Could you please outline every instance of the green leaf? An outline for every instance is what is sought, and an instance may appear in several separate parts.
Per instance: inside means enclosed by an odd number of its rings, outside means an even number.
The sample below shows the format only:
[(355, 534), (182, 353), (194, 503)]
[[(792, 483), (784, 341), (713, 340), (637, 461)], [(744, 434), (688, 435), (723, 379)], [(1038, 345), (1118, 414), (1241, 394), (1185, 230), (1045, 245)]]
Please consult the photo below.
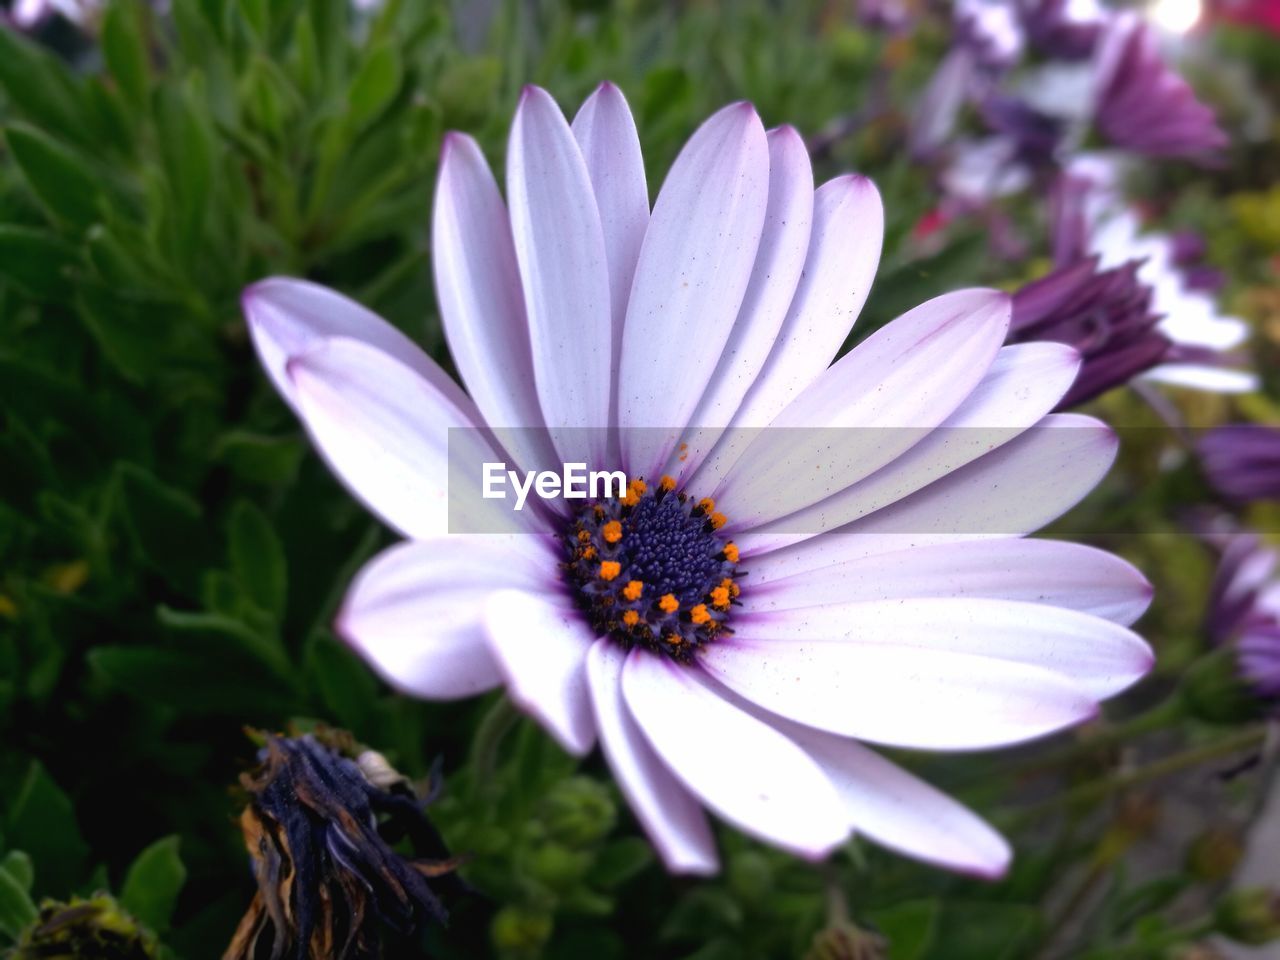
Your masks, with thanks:
[(55, 218), (82, 229), (98, 219), (99, 181), (87, 163), (69, 148), (38, 129), (19, 124), (10, 126), (5, 132), (6, 140), (14, 158), (31, 188), (43, 204)]
[(40, 127), (54, 132), (62, 137), (84, 143), (88, 141), (82, 91), (78, 88), (76, 79), (61, 60), (20, 36), (15, 30), (0, 30), (0, 85), (8, 95), (14, 107), (24, 116)]
[(590, 877), (592, 885), (608, 890), (621, 886), (654, 862), (654, 856), (650, 845), (639, 837), (624, 837), (610, 843), (599, 852)]
[(918, 900), (899, 903), (873, 912), (870, 916), (871, 921), (888, 942), (888, 960), (922, 960), (927, 957), (935, 941), (938, 922), (939, 904), (934, 900)]
[(8, 224), (0, 224), (0, 275), (9, 280), (31, 296), (47, 300), (64, 300), (70, 292), (72, 268), (80, 261), (79, 251), (51, 230)]
[(126, 875), (119, 901), (126, 910), (154, 932), (161, 933), (167, 931), (173, 910), (188, 873), (179, 856), (179, 837), (171, 835), (151, 844), (134, 860)]
[(14, 850), (5, 855), (0, 861), (0, 871), (6, 872), (16, 880), (24, 892), (30, 892), (34, 881), (34, 868), (30, 857), (23, 851)]
[(40, 867), (37, 892), (62, 896), (76, 887), (81, 878), (88, 852), (77, 823), (72, 802), (48, 773), (38, 760), (33, 760), (10, 808), (7, 819), (6, 840), (13, 846), (26, 852)]
[(115, 0), (107, 7), (102, 26), (102, 50), (107, 66), (123, 93), (137, 109), (146, 108), (150, 84), (150, 68), (145, 42), (145, 27), (141, 9), (135, 0)]
[(389, 44), (376, 49), (363, 60), (351, 86), (348, 99), (348, 119), (353, 129), (358, 129), (377, 117), (388, 105), (400, 87), (403, 70), (398, 51)]
[(378, 692), (377, 682), (366, 666), (345, 647), (327, 636), (320, 635), (309, 645), (305, 665), (309, 685), (316, 689), (325, 707), (336, 721), (344, 727), (362, 733), (368, 730)]
[(257, 604), (278, 619), (282, 619), (285, 611), (287, 592), (287, 564), (283, 546), (265, 515), (251, 501), (241, 500), (232, 508), (229, 524), (229, 549), (232, 573)]
[(174, 219), (180, 252), (190, 260), (200, 251), (204, 226), (215, 198), (212, 190), (215, 170), (212, 123), (202, 94), (203, 81), (197, 75), (184, 87), (165, 87), (157, 97), (156, 122), (162, 157), (173, 203)]
[(9, 857), (0, 869), (0, 933), (12, 940), (16, 940), (27, 926), (37, 918), (37, 910), (28, 892), (29, 884), (24, 884), (21, 879), (7, 868)]
[(276, 437), (235, 430), (224, 435), (218, 443), (214, 456), (241, 479), (266, 486), (289, 486), (294, 482), (300, 465), (307, 452), (305, 447), (297, 437)]
[(197, 595), (200, 571), (207, 565), (202, 559), (202, 551), (207, 552), (207, 535), (199, 503), (180, 491), (168, 486), (143, 469), (131, 464), (123, 464), (117, 470), (119, 501), (134, 548), (149, 567), (176, 588), (190, 596)]

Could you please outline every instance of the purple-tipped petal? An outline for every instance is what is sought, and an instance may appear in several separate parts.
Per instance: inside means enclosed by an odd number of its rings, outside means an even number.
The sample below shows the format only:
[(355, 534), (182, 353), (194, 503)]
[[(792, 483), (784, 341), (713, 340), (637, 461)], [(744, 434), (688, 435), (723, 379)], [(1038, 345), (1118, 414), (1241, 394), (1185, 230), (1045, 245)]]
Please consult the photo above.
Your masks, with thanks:
[(543, 415), (564, 460), (604, 463), (610, 412), (613, 352), (609, 273), (601, 218), (586, 163), (567, 121), (551, 97), (541, 89), (528, 87), (522, 97), (511, 131), (507, 162), (510, 217), (528, 317), (534, 374)]
[(621, 89), (605, 82), (586, 100), (573, 120), (572, 128), (587, 166), (600, 214), (608, 266), (613, 320), (614, 370), (618, 369), (621, 350), (623, 324), (640, 250), (649, 221), (649, 200), (642, 152), (633, 117)]
[(743, 598), (744, 612), (778, 610), (856, 601), (883, 600), (907, 601), (932, 597), (983, 598), (1034, 603), (1077, 610), (1127, 626), (1138, 620), (1150, 604), (1153, 588), (1135, 567), (1110, 553), (1083, 545), (1059, 541), (1016, 538), (936, 544), (865, 557), (858, 537), (836, 536), (811, 540), (799, 546), (773, 551), (751, 559), (751, 589)]
[(716, 493), (716, 502), (737, 528), (747, 529), (814, 504), (884, 467), (926, 437), (929, 431), (945, 421), (977, 386), (993, 362), (1008, 329), (1009, 298), (994, 291), (972, 290), (942, 296), (912, 311), (882, 329), (824, 373), (772, 421), (771, 427), (752, 441)]
[(242, 306), (253, 342), (265, 369), (279, 392), (291, 406), (296, 406), (293, 383), (286, 370), (290, 360), (305, 353), (326, 338), (340, 337), (361, 341), (384, 352), (420, 375), (452, 405), (464, 410), (474, 419), (471, 403), (456, 383), (405, 334), (358, 303), (331, 290), (308, 281), (275, 276), (247, 287), (242, 296)]
[(750, 281), (764, 227), (769, 185), (769, 153), (766, 134), (752, 106), (740, 102), (720, 110), (697, 130), (678, 156), (658, 196), (641, 251), (625, 323), (618, 392), (618, 411), (624, 466), (632, 476), (653, 476), (662, 466), (701, 397), (732, 330)]
[(677, 778), (709, 807), (743, 831), (803, 857), (821, 859), (844, 841), (848, 833), (847, 817), (834, 790), (816, 763), (791, 741), (765, 723), (734, 706), (699, 681), (696, 670), (642, 650), (632, 650), (621, 674), (624, 697), (646, 738)]
[[(326, 339), (289, 362), (287, 372), (292, 382), (296, 407), (318, 449), (350, 491), (388, 524), (408, 538), (423, 539), (449, 532), (450, 505), (448, 497), (449, 435), (451, 427), (476, 458), (485, 458), (486, 441), (473, 420), (473, 411), (461, 408), (444, 392), (392, 356), (364, 342), (343, 338)], [(512, 520), (523, 521), (523, 514), (510, 514)]]
[(670, 872), (683, 874), (710, 875), (719, 870), (715, 842), (705, 815), (697, 801), (663, 764), (646, 741), (623, 698), (620, 680), (627, 653), (608, 638), (595, 641), (588, 655), (588, 676), (597, 729), (605, 756), (630, 806)]
[(1040, 666), (934, 648), (831, 640), (797, 641), (743, 638), (736, 635), (704, 648), (698, 660), (705, 670), (730, 689), (764, 709), (807, 726), (876, 743), (935, 750), (966, 750), (1010, 745), (1047, 735), (1097, 715), (1097, 701), (1069, 678)]
[(502, 590), (489, 595), (483, 607), (484, 632), (491, 653), (505, 679), (512, 701), (536, 718), (567, 752), (580, 756), (589, 752), (595, 742), (596, 730), (587, 683), (586, 657), (595, 638), (577, 612), (564, 604), (522, 591)]
[(745, 610), (734, 620), (734, 644), (742, 639), (798, 643), (836, 641), (888, 650), (918, 649), (920, 654), (955, 653), (1030, 665), (1063, 675), (1097, 700), (1116, 695), (1146, 674), (1154, 662), (1151, 650), (1136, 634), (1113, 622), (1075, 610), (1042, 603), (973, 597), (925, 596), (902, 599), (841, 601), (830, 597), (825, 604), (803, 604), (790, 609), (770, 609), (767, 599), (753, 602), (748, 593)]
[(500, 685), (502, 678), (483, 638), (482, 615), (485, 598), (498, 590), (511, 587), (535, 591), (547, 589), (548, 572), (554, 563), (554, 548), (541, 538), (524, 535), (496, 539), (447, 537), (398, 544), (382, 552), (363, 568), (348, 592), (336, 625), (337, 632), (390, 684), (406, 694), (431, 699), (453, 699), (471, 696)]

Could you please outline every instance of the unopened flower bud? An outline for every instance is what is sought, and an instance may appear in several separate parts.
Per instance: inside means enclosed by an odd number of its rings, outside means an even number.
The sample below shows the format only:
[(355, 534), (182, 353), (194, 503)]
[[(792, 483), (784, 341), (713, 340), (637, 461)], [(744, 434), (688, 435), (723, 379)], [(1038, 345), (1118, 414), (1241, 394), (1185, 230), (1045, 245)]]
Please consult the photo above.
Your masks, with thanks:
[(40, 958), (75, 958), (79, 960), (154, 960), (158, 955), (158, 945), (154, 936), (121, 908), (113, 898), (104, 893), (87, 899), (73, 898), (68, 902), (45, 901), (41, 906), (38, 918), (21, 936), (11, 956), (16, 960), (36, 960)]
[(581, 848), (600, 840), (612, 830), (616, 821), (616, 809), (612, 795), (604, 784), (587, 777), (574, 777), (555, 784), (544, 800), (541, 818), (549, 836), (572, 847)]
[(1237, 942), (1248, 945), (1261, 945), (1280, 939), (1280, 893), (1263, 888), (1247, 888), (1229, 892), (1219, 904), (1215, 916), (1217, 932)]

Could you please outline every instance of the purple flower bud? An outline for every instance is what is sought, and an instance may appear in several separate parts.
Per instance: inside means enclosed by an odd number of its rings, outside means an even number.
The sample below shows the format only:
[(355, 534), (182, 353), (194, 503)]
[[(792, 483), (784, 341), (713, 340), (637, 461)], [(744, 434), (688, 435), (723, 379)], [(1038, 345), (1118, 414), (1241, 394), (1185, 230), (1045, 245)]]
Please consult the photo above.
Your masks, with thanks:
[(1217, 646), (1234, 651), (1238, 676), (1266, 708), (1280, 711), (1280, 579), (1276, 576), (1280, 555), (1253, 534), (1240, 534), (1227, 539), (1210, 593), (1206, 625), (1210, 637)]
[(1079, 375), (1059, 406), (1063, 410), (1087, 401), (1166, 361), (1172, 344), (1158, 329), (1159, 317), (1150, 311), (1151, 291), (1137, 279), (1137, 262), (1107, 270), (1099, 270), (1097, 257), (1091, 257), (1061, 268), (1023, 287), (1013, 295), (1013, 317), (1010, 329), (1010, 342), (1047, 340), (1069, 344), (1079, 350), (1083, 359)]
[(1280, 499), (1280, 428), (1249, 424), (1236, 424), (1216, 428), (1207, 432), (1200, 440), (1198, 448), (1203, 468), (1212, 486), (1226, 499), (1240, 503), (1262, 499)]
[(1116, 17), (1103, 37), (1096, 64), (1096, 125), (1103, 135), (1118, 146), (1154, 156), (1176, 156), (1206, 160), (1230, 143), (1209, 107), (1199, 102), (1188, 83), (1162, 59), (1153, 32), (1133, 16)]

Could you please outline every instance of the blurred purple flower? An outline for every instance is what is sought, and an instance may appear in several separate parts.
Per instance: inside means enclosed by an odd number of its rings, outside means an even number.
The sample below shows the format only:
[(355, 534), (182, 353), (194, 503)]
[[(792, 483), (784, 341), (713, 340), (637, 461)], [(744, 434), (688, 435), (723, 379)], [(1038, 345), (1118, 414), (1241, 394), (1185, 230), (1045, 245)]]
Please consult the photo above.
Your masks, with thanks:
[(1208, 430), (1197, 445), (1203, 468), (1212, 486), (1225, 498), (1238, 502), (1267, 499), (1280, 499), (1280, 428), (1253, 424), (1235, 424)]
[(1202, 236), (1190, 230), (1184, 230), (1171, 235), (1172, 262), (1182, 271), (1184, 282), (1187, 288), (1212, 293), (1218, 293), (1224, 285), (1225, 279), (1221, 271), (1205, 263), (1206, 244)]
[(1087, 59), (1093, 55), (1108, 14), (1095, 0), (1024, 0), (1020, 9), (1023, 29), (1030, 43), (1048, 57), (1071, 61)]
[(1206, 626), (1214, 643), (1225, 649), (1234, 649), (1239, 676), (1255, 695), (1274, 711), (1280, 708), (1280, 579), (1276, 575), (1280, 555), (1252, 533), (1230, 536), (1225, 546), (1211, 590)]
[(1006, 0), (954, 0), (954, 28), (957, 42), (968, 49), (983, 66), (998, 70), (1011, 66), (1022, 57), (1026, 40), (1016, 9)]
[(1106, 138), (1118, 146), (1154, 156), (1174, 156), (1205, 160), (1229, 145), (1228, 137), (1219, 126), (1212, 109), (1198, 101), (1191, 87), (1161, 56), (1154, 32), (1133, 15), (1117, 16), (1107, 27), (1096, 61), (1095, 86), (1096, 126)]

